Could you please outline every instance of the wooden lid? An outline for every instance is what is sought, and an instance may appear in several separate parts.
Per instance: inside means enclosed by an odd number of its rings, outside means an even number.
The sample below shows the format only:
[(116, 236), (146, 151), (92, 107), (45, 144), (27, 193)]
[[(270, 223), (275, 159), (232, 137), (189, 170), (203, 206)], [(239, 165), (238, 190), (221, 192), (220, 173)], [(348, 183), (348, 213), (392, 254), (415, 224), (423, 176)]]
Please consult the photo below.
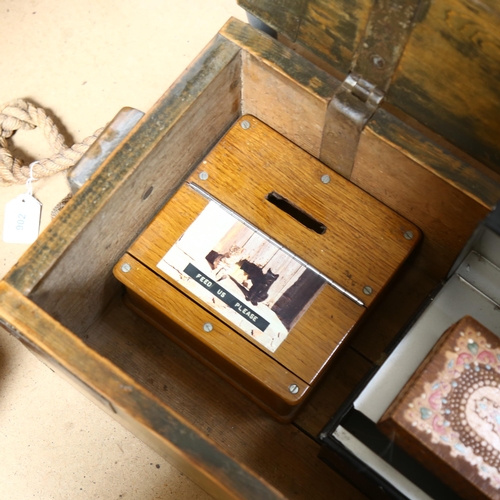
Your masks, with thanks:
[(413, 0), (374, 2), (370, 0), (361, 0), (354, 2), (339, 0), (238, 0), (239, 5), (295, 43), (297, 50), (325, 69), (333, 69), (345, 75), (353, 71), (386, 92), (385, 102), (392, 104), (500, 174), (500, 87), (498, 83), (500, 76), (500, 6), (493, 0), (478, 1), (466, 0)]

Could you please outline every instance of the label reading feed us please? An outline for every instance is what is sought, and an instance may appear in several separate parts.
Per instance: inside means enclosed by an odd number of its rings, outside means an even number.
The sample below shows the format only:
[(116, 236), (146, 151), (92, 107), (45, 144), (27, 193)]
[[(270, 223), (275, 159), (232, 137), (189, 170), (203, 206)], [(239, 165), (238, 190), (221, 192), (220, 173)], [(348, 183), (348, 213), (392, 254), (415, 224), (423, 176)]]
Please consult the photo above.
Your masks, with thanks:
[(270, 351), (275, 352), (304, 313), (325, 284), (325, 280), (297, 261), (293, 256), (279, 248), (276, 244), (243, 223), (218, 204), (211, 201), (156, 266), (209, 307)]

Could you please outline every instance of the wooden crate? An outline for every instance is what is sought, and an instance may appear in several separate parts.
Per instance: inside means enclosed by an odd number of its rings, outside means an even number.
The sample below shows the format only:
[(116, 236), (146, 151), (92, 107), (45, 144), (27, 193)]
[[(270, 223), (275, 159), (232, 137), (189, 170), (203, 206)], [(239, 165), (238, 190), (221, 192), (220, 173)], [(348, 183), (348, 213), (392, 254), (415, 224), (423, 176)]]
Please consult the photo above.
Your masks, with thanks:
[[(433, 141), (422, 128), (418, 130), (384, 108), (379, 108), (362, 131), (349, 180), (418, 226), (425, 236), (415, 256), (403, 269), (351, 343), (343, 352), (292, 424), (279, 423), (130, 310), (122, 303), (123, 288), (112, 275), (112, 267), (223, 134), (243, 114), (251, 114), (318, 159), (322, 154), (322, 140), (329, 103), (342, 82), (281, 43), (240, 22), (231, 19), (202, 54), (133, 129), (124, 144), (106, 160), (0, 284), (0, 323), (60, 372), (65, 373), (117, 419), (216, 498), (363, 498), (361, 493), (317, 458), (320, 447), (315, 437), (346, 396), (370, 368), (428, 291), (442, 278), (474, 228), (500, 197), (499, 175), (436, 136)], [(350, 9), (347, 5), (332, 3), (337, 10)], [(353, 40), (359, 40), (359, 30), (350, 30)], [(333, 32), (318, 30), (317, 37)], [(364, 14), (357, 17), (363, 25)]]

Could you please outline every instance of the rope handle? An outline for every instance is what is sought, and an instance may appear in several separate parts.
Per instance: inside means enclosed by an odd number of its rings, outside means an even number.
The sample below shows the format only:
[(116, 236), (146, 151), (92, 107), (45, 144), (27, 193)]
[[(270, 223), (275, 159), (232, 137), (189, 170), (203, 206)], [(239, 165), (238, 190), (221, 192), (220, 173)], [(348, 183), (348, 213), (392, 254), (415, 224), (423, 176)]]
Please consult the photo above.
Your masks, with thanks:
[(0, 107), (0, 187), (15, 184), (24, 184), (30, 177), (30, 165), (24, 165), (22, 160), (14, 157), (8, 146), (8, 140), (18, 129), (31, 130), (37, 127), (42, 129), (45, 137), (55, 153), (51, 157), (37, 161), (33, 166), (33, 178), (38, 179), (50, 176), (62, 171), (67, 170), (76, 164), (103, 130), (103, 127), (80, 143), (76, 143), (71, 147), (67, 146), (64, 138), (53, 121), (42, 108), (37, 107), (29, 102), (19, 99), (10, 102)]

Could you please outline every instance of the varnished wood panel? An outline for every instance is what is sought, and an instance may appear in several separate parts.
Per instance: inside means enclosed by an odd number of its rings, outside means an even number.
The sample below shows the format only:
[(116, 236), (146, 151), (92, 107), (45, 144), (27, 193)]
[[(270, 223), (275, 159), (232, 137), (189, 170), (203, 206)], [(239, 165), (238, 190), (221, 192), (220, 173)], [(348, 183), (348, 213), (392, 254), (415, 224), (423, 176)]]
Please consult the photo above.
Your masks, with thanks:
[[(374, 299), (417, 242), (419, 232), (412, 223), (405, 220), (338, 175), (326, 169), (324, 165), (252, 117), (244, 117), (251, 125), (248, 130), (235, 125), (205, 159), (200, 168), (210, 175), (201, 185), (196, 171), (190, 179), (244, 218), (368, 304)], [(266, 196), (274, 191), (327, 227), (325, 234), (318, 234), (304, 226), (266, 200)], [(409, 230), (415, 232), (412, 240), (406, 239), (403, 234)], [(372, 295), (365, 295), (362, 290), (368, 285), (373, 289)], [(325, 184), (320, 180), (327, 173), (332, 180)]]
[(415, 162), (389, 144), (382, 141), (367, 127), (361, 137), (351, 180), (360, 187), (417, 225), (424, 235), (416, 256), (416, 264), (427, 273), (438, 279), (444, 277), (452, 263), (478, 223), (489, 213), (486, 208)]
[[(213, 370), (224, 375), (227, 380), (248, 396), (255, 399), (278, 417), (284, 419), (288, 417), (309, 392), (309, 385), (259, 349), (252, 348), (244, 337), (240, 336), (209, 312), (199, 306), (164, 280), (127, 254), (118, 263), (114, 271), (117, 278), (131, 290), (129, 300), (136, 311), (161, 330), (168, 334), (183, 347), (197, 357), (208, 363)], [(297, 394), (292, 394), (288, 388), (295, 383), (299, 389)], [(208, 333), (202, 328), (205, 323), (210, 323), (213, 329)], [(130, 270), (125, 273), (121, 268), (124, 263), (130, 265)]]
[[(312, 384), (324, 366), (334, 354), (338, 347), (366, 310), (327, 285), (320, 293), (274, 354), (264, 348), (265, 355), (275, 360), (308, 384)], [(158, 263), (196, 218), (207, 203), (205, 198), (194, 192), (187, 186), (180, 189), (158, 216), (129, 250), (130, 254), (177, 287), (180, 285), (157, 267)], [(259, 367), (262, 347), (259, 343), (219, 314), (220, 318), (243, 336), (233, 347), (218, 345), (217, 338), (214, 347), (227, 351), (225, 356), (234, 357), (229, 350), (242, 349), (241, 356), (245, 353), (255, 370), (260, 371)], [(133, 289), (141, 289), (144, 285), (141, 279), (131, 281), (127, 274), (126, 284)], [(196, 295), (186, 289), (181, 290), (204, 307), (208, 307)], [(186, 310), (184, 315), (195, 314)], [(193, 309), (199, 307), (192, 304)], [(241, 364), (236, 359), (234, 363)], [(163, 310), (168, 306), (162, 305)]]
[[(73, 331), (80, 331), (93, 321), (116, 290), (117, 284), (110, 272), (114, 263), (121, 257), (139, 231), (172, 194), (186, 175), (239, 114), (240, 92), (240, 66), (239, 49), (222, 37), (218, 37), (197, 62), (146, 115), (132, 132), (125, 145), (107, 159), (88, 185), (84, 186), (73, 198), (68, 206), (40, 237), (5, 279), (27, 293), (35, 286), (43, 274), (45, 280), (35, 288), (32, 299)], [(52, 274), (51, 268), (57, 259), (57, 270)], [(60, 276), (71, 276), (62, 281)]]
[(423, 2), (419, 19), (408, 42), (387, 97), (390, 102), (417, 119), (496, 171), (500, 173), (500, 148), (498, 140), (500, 133), (500, 90), (498, 83), (500, 76), (500, 8), (498, 3), (474, 2), (467, 0), (440, 0), (432, 2)]
[(230, 22), (221, 30), (222, 34), (242, 48), (242, 114), (252, 114), (308, 152), (319, 158), (319, 155), (327, 105), (340, 82), (307, 60), (276, 41), (242, 23)]
[[(10, 329), (31, 344), (50, 351), (68, 371), (75, 372), (88, 384), (114, 401), (120, 419), (163, 454), (167, 454), (195, 480), (222, 483), (212, 494), (226, 498), (226, 482), (248, 477), (230, 470), (224, 479), (225, 463), (203, 453), (213, 445), (201, 439), (207, 435), (232, 459), (266, 478), (289, 498), (362, 498), (358, 492), (316, 458), (319, 446), (296, 427), (279, 425), (249, 400), (123, 305), (109, 271), (130, 241), (134, 239), (212, 143), (220, 137), (240, 113), (241, 93), (245, 96), (245, 75), (249, 75), (247, 93), (257, 114), (257, 95), (275, 82), (292, 88), (280, 111), (258, 111), (287, 137), (287, 128), (299, 146), (312, 152), (324, 117), (321, 111), (333, 93), (329, 76), (251, 28), (232, 19), (208, 50), (147, 116), (147, 126), (140, 125), (130, 136), (131, 143), (113, 155), (59, 218), (55, 220), (7, 278), (20, 293), (34, 295), (52, 315), (71, 325), (92, 349), (77, 340), (74, 335), (17, 294), (1, 296), (0, 316), (6, 325), (6, 309), (15, 326)], [(457, 179), (436, 180), (432, 169), (419, 165), (419, 145), (390, 145), (382, 134), (372, 134), (372, 140), (360, 150), (358, 184), (421, 226), (433, 243), (415, 262), (439, 278), (461, 244), (487, 210), (460, 189)], [(395, 333), (427, 286), (423, 279), (417, 294), (394, 293), (379, 315), (368, 318), (356, 349), (368, 356), (388, 330)], [(333, 388), (323, 397), (319, 389), (310, 402), (336, 409), (339, 395), (332, 378), (324, 379)], [(121, 418), (127, 386), (142, 393), (154, 394), (131, 403), (134, 411)], [(163, 434), (176, 410), (195, 427), (197, 439), (182, 426), (170, 428), (171, 434)], [(307, 116), (311, 123), (301, 143), (297, 115), (310, 104), (319, 112)], [(309, 412), (307, 405), (300, 422), (300, 429), (317, 429), (323, 413)], [(169, 450), (181, 442), (184, 435), (188, 441), (189, 465), (184, 456), (173, 457)], [(240, 497), (267, 498), (262, 491), (234, 485)], [(123, 226), (110, 229), (106, 223), (117, 213)], [(264, 101), (269, 108), (281, 92)], [(402, 278), (401, 287), (412, 286), (413, 281)], [(287, 110), (292, 100), (297, 102), (291, 113)], [(65, 302), (65, 294), (72, 296), (73, 303)], [(361, 374), (356, 367), (353, 380)], [(150, 198), (145, 195), (154, 186)], [(36, 295), (37, 287), (45, 292)], [(135, 210), (130, 210), (129, 197)], [(159, 402), (165, 407), (157, 411)]]

